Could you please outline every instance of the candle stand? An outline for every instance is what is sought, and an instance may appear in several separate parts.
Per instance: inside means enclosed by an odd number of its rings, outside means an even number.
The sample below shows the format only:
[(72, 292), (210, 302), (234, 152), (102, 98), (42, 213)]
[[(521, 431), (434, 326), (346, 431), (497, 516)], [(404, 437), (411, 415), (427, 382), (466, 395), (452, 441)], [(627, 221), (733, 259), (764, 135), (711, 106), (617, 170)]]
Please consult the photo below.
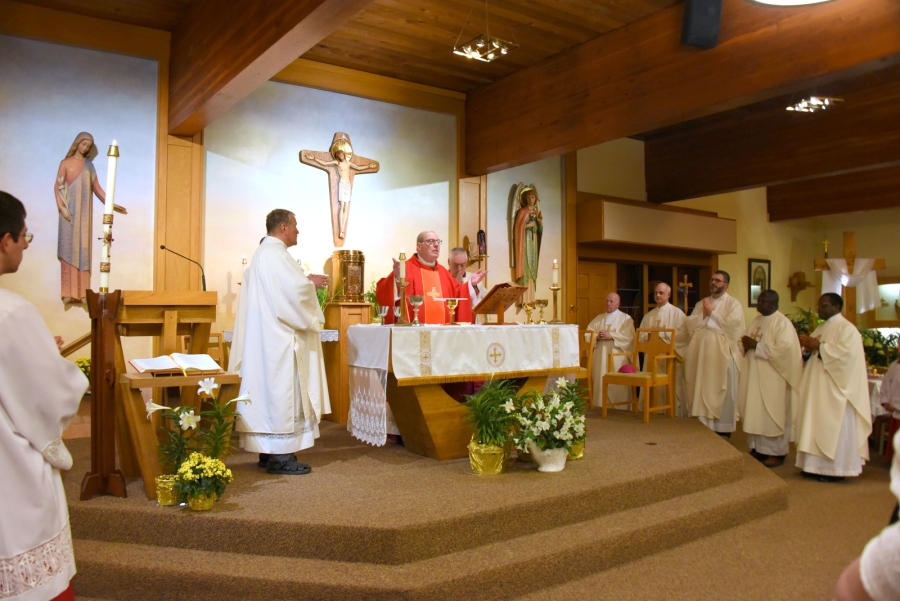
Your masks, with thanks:
[(557, 324), (564, 322), (558, 318), (558, 292), (561, 288), (557, 285), (549, 287), (553, 294), (553, 318), (548, 322), (551, 324)]

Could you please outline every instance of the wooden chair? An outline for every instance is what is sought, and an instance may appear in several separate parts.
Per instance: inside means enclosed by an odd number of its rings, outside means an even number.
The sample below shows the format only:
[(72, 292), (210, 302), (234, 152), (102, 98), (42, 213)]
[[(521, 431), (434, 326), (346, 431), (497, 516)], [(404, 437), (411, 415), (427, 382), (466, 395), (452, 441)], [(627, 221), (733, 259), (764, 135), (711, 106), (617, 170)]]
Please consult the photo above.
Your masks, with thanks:
[[(613, 353), (608, 356), (608, 372), (603, 376), (601, 416), (605, 418), (609, 407), (620, 405), (631, 405), (632, 411), (638, 413), (638, 388), (642, 390), (643, 408), (643, 421), (648, 424), (650, 412), (666, 411), (669, 417), (675, 417), (675, 330), (664, 328), (638, 328), (635, 333), (635, 345), (632, 353)], [(631, 373), (621, 373), (614, 371), (613, 358), (617, 356), (630, 356), (633, 366), (640, 366), (639, 353), (645, 354), (645, 365), (649, 367), (650, 371)], [(632, 391), (632, 397), (630, 401), (611, 403), (608, 397), (608, 385), (622, 385), (630, 387)], [(664, 405), (652, 406), (657, 395), (653, 393), (653, 388), (666, 386), (666, 401)], [(661, 337), (662, 333), (669, 333), (669, 343)], [(664, 371), (659, 371), (659, 364), (663, 360), (665, 364)]]
[(593, 353), (596, 341), (596, 332), (588, 329), (579, 330), (579, 357), (581, 364), (586, 370), (586, 384), (588, 399), (588, 407), (592, 406), (593, 400), (593, 388), (592, 375)]

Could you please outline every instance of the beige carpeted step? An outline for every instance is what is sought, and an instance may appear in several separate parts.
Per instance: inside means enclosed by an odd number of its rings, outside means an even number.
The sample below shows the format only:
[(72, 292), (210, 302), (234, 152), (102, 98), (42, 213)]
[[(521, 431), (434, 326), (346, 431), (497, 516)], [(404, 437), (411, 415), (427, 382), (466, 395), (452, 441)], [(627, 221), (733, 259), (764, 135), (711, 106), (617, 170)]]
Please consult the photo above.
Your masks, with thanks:
[[(489, 541), (479, 532), (462, 526), (444, 534), (447, 553), (397, 565), (181, 549), (159, 546), (77, 539), (75, 544), (79, 573), (75, 580), (77, 594), (107, 599), (153, 601), (206, 597), (220, 600), (323, 599), (414, 599), (418, 600), (477, 599), (507, 599), (535, 590), (587, 576), (784, 509), (786, 505), (785, 484), (753, 460), (741, 455), (732, 467), (739, 478), (717, 486), (605, 514), (598, 517), (509, 538)], [(536, 515), (509, 515), (511, 521), (528, 521)], [(545, 513), (556, 516), (555, 510), (545, 507)], [(410, 539), (407, 543), (417, 548), (421, 545)], [(482, 540), (482, 544), (472, 546), (471, 540)]]

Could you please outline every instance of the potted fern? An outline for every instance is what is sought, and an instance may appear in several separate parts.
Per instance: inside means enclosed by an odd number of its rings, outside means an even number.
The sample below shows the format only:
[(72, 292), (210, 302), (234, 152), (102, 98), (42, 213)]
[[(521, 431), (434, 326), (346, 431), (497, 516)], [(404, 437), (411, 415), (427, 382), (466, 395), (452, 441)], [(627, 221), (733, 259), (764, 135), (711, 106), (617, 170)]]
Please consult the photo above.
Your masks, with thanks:
[(512, 382), (507, 380), (496, 381), (492, 380), (483, 385), (475, 394), (467, 396), (464, 404), (468, 411), (466, 421), (472, 425), (473, 433), (468, 449), (472, 469), (474, 473), (482, 475), (495, 475), (500, 473), (509, 461), (512, 448), (512, 432), (517, 404), (517, 396)]

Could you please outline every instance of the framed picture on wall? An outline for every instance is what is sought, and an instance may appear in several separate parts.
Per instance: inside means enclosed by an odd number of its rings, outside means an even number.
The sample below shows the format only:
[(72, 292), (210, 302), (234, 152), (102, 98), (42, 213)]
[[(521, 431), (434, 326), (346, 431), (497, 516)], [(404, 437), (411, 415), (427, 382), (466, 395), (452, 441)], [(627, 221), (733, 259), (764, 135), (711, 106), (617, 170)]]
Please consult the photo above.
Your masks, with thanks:
[(752, 308), (757, 306), (757, 301), (760, 291), (771, 288), (771, 261), (762, 259), (751, 259), (748, 259), (748, 306)]

